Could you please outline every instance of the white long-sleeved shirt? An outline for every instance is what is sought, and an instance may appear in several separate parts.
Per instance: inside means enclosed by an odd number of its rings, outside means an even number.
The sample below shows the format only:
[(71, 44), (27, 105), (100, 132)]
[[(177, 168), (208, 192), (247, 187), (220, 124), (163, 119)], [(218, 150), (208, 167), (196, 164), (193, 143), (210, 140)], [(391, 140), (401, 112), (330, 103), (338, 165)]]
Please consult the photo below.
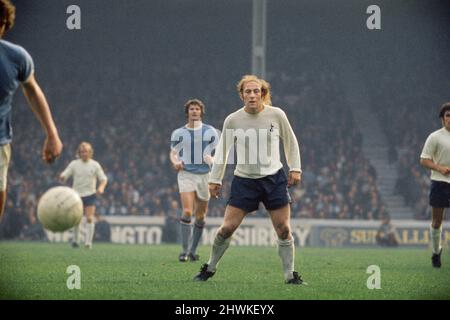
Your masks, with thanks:
[(66, 169), (61, 173), (61, 177), (66, 180), (72, 176), (73, 178), (73, 184), (72, 188), (82, 197), (88, 196), (96, 193), (96, 186), (97, 178), (99, 181), (103, 181), (108, 180), (102, 168), (98, 162), (92, 159), (85, 161), (78, 159), (70, 162)]
[(236, 150), (237, 160), (234, 175), (246, 178), (256, 179), (275, 174), (283, 166), (280, 159), (280, 139), (282, 140), (286, 159), (290, 171), (297, 171), (301, 172), (301, 162), (299, 146), (297, 140), (284, 111), (276, 107), (265, 105), (263, 110), (255, 114), (248, 113), (242, 108), (231, 114), (225, 119), (219, 143), (216, 148), (216, 152), (209, 182), (212, 183), (221, 184), (225, 171), (230, 151), (234, 146)]

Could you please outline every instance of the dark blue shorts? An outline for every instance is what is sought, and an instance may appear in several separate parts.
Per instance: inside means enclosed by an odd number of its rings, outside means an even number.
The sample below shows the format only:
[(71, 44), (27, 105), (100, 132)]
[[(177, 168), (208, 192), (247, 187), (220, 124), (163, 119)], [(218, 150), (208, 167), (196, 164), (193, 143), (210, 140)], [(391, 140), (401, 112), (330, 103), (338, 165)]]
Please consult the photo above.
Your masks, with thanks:
[(92, 195), (84, 197), (81, 197), (83, 204), (84, 207), (89, 206), (95, 206), (96, 204), (96, 198), (97, 200), (96, 194), (92, 194)]
[(252, 179), (235, 176), (232, 182), (230, 199), (228, 200), (228, 204), (246, 211), (247, 212), (251, 212), (257, 210), (261, 201), (267, 210), (275, 210), (285, 206), (292, 201), (291, 200), (287, 187), (287, 177), (283, 169), (280, 169), (276, 174), (257, 179)]
[(429, 198), (429, 202), (430, 206), (437, 208), (446, 208), (450, 207), (450, 183), (445, 182), (441, 181), (436, 181), (432, 180), (431, 183)]

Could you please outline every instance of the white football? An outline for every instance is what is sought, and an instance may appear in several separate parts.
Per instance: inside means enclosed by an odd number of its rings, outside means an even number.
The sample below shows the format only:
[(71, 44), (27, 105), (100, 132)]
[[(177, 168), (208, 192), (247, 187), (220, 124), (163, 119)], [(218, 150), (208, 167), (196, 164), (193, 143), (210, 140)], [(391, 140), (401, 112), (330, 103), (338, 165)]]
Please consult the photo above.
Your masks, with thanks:
[(63, 232), (79, 224), (83, 215), (83, 206), (81, 198), (76, 191), (69, 187), (63, 186), (58, 186), (49, 189), (43, 194), (38, 203), (37, 212), (38, 218), (45, 229), (55, 232)]

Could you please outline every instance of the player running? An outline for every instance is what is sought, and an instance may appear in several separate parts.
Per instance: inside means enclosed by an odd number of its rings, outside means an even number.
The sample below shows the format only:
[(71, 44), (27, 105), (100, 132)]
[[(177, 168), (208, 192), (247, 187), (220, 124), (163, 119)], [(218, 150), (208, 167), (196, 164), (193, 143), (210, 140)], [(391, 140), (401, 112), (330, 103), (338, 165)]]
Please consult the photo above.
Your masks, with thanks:
[(426, 168), (431, 169), (431, 182), (429, 198), (429, 203), (432, 208), (432, 220), (430, 230), (432, 245), (432, 266), (436, 268), (441, 268), (441, 257), (442, 249), (441, 245), (442, 223), (445, 208), (450, 207), (450, 102), (442, 105), (439, 114), (442, 124), (442, 128), (431, 133), (426, 140), (420, 158), (420, 164)]
[[(94, 221), (96, 205), (96, 196), (103, 194), (107, 183), (107, 178), (100, 164), (96, 161), (92, 159), (94, 152), (91, 144), (87, 142), (81, 142), (77, 150), (77, 159), (70, 162), (66, 169), (61, 173), (60, 178), (61, 182), (66, 182), (71, 177), (73, 177), (73, 184), (72, 188), (79, 194), (83, 202), (84, 212), (87, 222), (87, 233), (85, 239), (85, 247), (91, 250), (95, 228), (95, 221)], [(76, 248), (79, 247), (80, 225), (74, 227), (74, 236), (72, 244), (72, 247)], [(98, 187), (96, 187), (97, 179), (99, 182)]]
[[(197, 99), (187, 100), (184, 106), (185, 112), (188, 122), (186, 125), (173, 131), (171, 138), (171, 143), (170, 160), (175, 170), (178, 171), (178, 184), (182, 206), (182, 216), (180, 217), (181, 233), (182, 251), (179, 256), (179, 262), (192, 261), (196, 261), (200, 258), (196, 251), (203, 232), (210, 196), (208, 189), (208, 180), (213, 159), (214, 149), (219, 139), (216, 129), (210, 125), (202, 123), (205, 112), (205, 107), (202, 101)], [(195, 216), (195, 221), (193, 229), (191, 220), (193, 213)]]

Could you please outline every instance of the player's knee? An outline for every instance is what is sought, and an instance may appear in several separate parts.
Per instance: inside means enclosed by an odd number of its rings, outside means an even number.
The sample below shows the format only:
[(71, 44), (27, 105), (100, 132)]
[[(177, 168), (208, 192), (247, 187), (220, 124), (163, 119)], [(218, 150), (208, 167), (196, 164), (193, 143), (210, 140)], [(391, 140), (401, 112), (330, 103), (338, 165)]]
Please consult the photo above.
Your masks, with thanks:
[(205, 221), (203, 217), (202, 219), (196, 218), (195, 222), (195, 226), (200, 227), (198, 228), (203, 228), (205, 225)]
[(276, 228), (277, 236), (278, 234), (279, 239), (284, 240), (285, 240), (289, 239), (291, 234), (291, 230), (290, 230), (289, 226), (285, 225), (278, 225)]
[(437, 229), (441, 228), (442, 224), (442, 220), (435, 219), (431, 222), (433, 223), (431, 224), (433, 229)]
[(196, 212), (195, 217), (196, 221), (204, 221), (206, 216), (204, 212)]
[(221, 237), (225, 239), (227, 239), (232, 236), (236, 228), (235, 228), (232, 226), (222, 226), (219, 230), (218, 232)]
[(186, 216), (190, 218), (192, 215), (192, 210), (190, 209), (183, 209), (183, 216)]

